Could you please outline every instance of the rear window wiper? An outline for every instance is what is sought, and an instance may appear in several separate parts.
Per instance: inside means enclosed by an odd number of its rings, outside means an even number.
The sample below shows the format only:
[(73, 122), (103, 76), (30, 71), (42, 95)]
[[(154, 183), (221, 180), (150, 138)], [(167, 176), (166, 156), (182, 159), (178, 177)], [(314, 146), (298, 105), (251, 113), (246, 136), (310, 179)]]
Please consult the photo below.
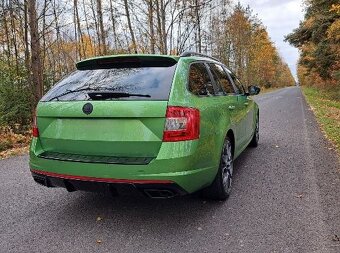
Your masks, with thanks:
[(107, 91), (103, 91), (101, 92), (88, 92), (87, 95), (93, 100), (105, 100), (114, 98), (118, 98), (135, 97), (144, 97), (149, 98), (152, 96), (145, 94), (129, 93), (119, 92)]
[(57, 99), (55, 100), (59, 101), (59, 98), (69, 94), (72, 94), (73, 93), (85, 91), (98, 90), (98, 89), (87, 87), (78, 89), (70, 90), (66, 90), (65, 92), (53, 97), (48, 100), (49, 101), (51, 101)]

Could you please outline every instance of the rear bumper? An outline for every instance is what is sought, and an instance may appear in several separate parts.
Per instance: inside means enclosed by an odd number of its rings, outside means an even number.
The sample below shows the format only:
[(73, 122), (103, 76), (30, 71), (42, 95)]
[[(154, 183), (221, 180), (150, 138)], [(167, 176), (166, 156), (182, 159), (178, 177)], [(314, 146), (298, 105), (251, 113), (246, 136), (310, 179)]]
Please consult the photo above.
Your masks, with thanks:
[(114, 194), (125, 193), (132, 190), (137, 190), (149, 197), (154, 198), (168, 198), (185, 195), (187, 192), (174, 182), (166, 180), (134, 180), (118, 179), (98, 178), (79, 176), (73, 176), (34, 170), (30, 170), (34, 181), (41, 185), (48, 187), (59, 187), (67, 189), (67, 191), (71, 192), (79, 190), (85, 191), (102, 192), (107, 191)]
[(64, 180), (70, 180), (80, 182), (84, 181), (107, 184), (121, 184), (134, 185), (140, 187), (149, 183), (164, 186), (165, 184), (170, 185), (174, 184), (180, 187), (186, 193), (191, 193), (210, 185), (216, 176), (219, 160), (219, 154), (215, 157), (207, 152), (200, 152), (197, 146), (197, 141), (192, 141), (168, 143), (163, 143), (159, 152), (158, 156), (149, 163), (144, 165), (138, 164), (118, 164), (66, 161), (42, 158), (38, 156), (44, 152), (37, 138), (33, 138), (30, 149), (30, 159), (29, 164), (33, 173), (40, 174), (49, 178), (61, 178)]

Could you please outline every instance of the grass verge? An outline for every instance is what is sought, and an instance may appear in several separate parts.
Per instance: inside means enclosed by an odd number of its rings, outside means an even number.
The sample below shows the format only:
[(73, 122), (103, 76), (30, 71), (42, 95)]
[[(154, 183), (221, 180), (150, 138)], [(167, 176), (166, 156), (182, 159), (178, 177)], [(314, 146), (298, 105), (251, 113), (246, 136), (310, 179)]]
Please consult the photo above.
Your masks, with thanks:
[(317, 120), (326, 136), (335, 146), (338, 153), (340, 156), (340, 99), (338, 95), (339, 91), (335, 90), (330, 90), (320, 89), (312, 87), (302, 87), (303, 94), (304, 94), (306, 99), (314, 113), (317, 119)]

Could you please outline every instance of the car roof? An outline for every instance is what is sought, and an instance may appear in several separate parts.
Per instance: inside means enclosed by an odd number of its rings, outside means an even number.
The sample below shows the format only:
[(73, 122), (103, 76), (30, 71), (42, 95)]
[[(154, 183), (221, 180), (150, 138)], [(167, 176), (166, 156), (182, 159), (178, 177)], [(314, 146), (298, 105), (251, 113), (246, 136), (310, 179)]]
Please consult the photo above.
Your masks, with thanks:
[[(216, 60), (212, 58), (201, 56), (191, 56), (189, 57), (184, 57), (186, 58), (190, 59), (192, 61), (203, 61), (216, 63), (225, 65), (219, 61), (216, 58)], [(183, 57), (181, 57), (181, 58), (185, 58)]]
[(227, 70), (229, 74), (233, 74), (233, 73), (227, 66), (217, 59), (216, 58), (203, 55), (195, 55), (191, 56), (185, 56), (180, 58), (187, 58), (192, 62), (198, 61), (202, 61), (211, 63), (215, 63), (221, 65), (223, 65), (226, 70)]

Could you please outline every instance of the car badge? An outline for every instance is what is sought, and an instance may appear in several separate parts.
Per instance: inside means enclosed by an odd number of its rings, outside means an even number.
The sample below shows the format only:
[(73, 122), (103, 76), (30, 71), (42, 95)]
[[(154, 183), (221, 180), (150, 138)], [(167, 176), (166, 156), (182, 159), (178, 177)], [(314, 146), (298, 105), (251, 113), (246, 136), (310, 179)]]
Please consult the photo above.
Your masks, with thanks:
[(82, 109), (84, 113), (88, 115), (92, 113), (93, 109), (93, 105), (90, 103), (86, 103), (83, 107)]

